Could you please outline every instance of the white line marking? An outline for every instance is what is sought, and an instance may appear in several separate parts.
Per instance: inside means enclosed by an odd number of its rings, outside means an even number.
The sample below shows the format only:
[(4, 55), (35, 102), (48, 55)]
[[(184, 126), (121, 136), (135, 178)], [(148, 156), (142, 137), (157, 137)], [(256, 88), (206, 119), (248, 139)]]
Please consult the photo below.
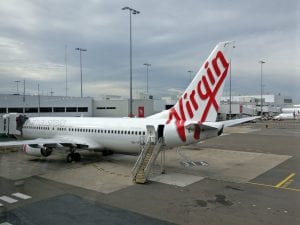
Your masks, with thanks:
[[(0, 203), (0, 207), (4, 205)], [(1, 225), (1, 224), (0, 223), (0, 225)]]
[(11, 223), (5, 222), (3, 223), (0, 224), (1, 225), (13, 225)]
[(10, 203), (14, 203), (18, 201), (18, 200), (5, 196), (1, 196), (0, 199), (1, 200), (5, 201), (6, 202), (12, 204)]
[(14, 193), (10, 195), (23, 199), (27, 200), (25, 199), (29, 199), (32, 197), (27, 195), (17, 192), (19, 193)]

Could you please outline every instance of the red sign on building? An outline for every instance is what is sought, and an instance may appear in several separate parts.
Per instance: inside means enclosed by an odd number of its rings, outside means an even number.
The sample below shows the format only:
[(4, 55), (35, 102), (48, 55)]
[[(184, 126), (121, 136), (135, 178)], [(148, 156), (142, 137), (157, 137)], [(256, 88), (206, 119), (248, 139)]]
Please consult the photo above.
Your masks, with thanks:
[(139, 106), (138, 109), (138, 117), (144, 117), (144, 106)]

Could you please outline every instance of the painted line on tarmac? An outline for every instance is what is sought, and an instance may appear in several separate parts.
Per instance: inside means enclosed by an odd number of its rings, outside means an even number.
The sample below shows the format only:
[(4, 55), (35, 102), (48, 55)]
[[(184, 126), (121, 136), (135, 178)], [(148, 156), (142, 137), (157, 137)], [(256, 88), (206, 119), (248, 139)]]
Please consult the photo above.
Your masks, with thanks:
[(0, 199), (1, 200), (11, 204), (17, 202), (18, 200), (12, 198), (7, 196), (1, 196)]
[(13, 225), (11, 223), (5, 222), (3, 223), (0, 224), (1, 225)]
[(291, 174), (277, 184), (276, 183), (275, 187), (281, 187), (292, 178), (296, 175), (295, 173), (291, 173)]
[(275, 188), (275, 189), (279, 189), (293, 191), (300, 192), (300, 189), (293, 188), (283, 187), (277, 187), (273, 185), (264, 184), (252, 182), (246, 182), (249, 184), (261, 186)]
[(18, 192), (16, 193), (11, 194), (11, 195), (19, 198), (22, 199), (27, 200), (25, 199), (29, 199), (32, 197), (28, 195), (26, 195)]

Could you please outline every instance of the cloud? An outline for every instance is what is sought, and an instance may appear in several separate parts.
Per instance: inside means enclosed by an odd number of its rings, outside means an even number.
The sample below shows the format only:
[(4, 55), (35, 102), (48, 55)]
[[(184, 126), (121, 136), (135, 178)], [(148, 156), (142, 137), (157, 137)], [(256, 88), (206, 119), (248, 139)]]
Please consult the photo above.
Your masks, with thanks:
[(145, 70), (143, 63), (148, 62), (152, 64), (150, 68), (149, 86), (152, 94), (159, 96), (165, 96), (171, 94), (168, 90), (184, 90), (189, 82), (188, 70), (197, 71), (218, 41), (236, 40), (236, 48), (232, 58), (232, 69), (236, 91), (257, 93), (260, 69), (259, 60), (264, 59), (266, 63), (263, 68), (265, 81), (269, 91), (275, 93), (280, 89), (283, 95), (291, 95), (300, 103), (300, 93), (296, 91), (300, 67), (297, 61), (299, 57), (299, 3), (295, 0), (286, 2), (278, 0), (256, 1), (247, 2), (234, 0), (226, 1), (204, 1), (188, 0), (183, 2), (169, 0), (163, 1), (103, 1), (55, 0), (46, 2), (42, 0), (29, 1), (13, 0), (0, 2), (0, 19), (6, 23), (0, 23), (0, 65), (1, 93), (10, 93), (15, 90), (13, 80), (26, 78), (34, 91), (36, 81), (40, 82), (45, 91), (52, 88), (57, 95), (65, 95), (65, 45), (68, 45), (67, 53), (69, 94), (77, 96), (80, 90), (80, 75), (79, 54), (75, 47), (87, 48), (87, 52), (82, 54), (84, 87), (85, 93), (91, 96), (120, 93), (119, 95), (128, 96), (129, 78), (129, 13), (120, 9), (126, 4), (142, 12), (132, 17), (133, 45), (133, 75), (134, 93), (145, 90)]

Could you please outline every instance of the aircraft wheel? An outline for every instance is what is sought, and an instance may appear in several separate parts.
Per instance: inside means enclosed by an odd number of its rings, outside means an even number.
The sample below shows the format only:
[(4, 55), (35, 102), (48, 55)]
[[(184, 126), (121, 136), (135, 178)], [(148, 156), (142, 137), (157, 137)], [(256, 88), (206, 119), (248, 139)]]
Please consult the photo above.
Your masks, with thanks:
[(81, 155), (78, 153), (74, 153), (73, 155), (73, 159), (75, 162), (79, 162), (81, 159)]
[(69, 163), (71, 163), (73, 160), (73, 154), (71, 153), (67, 155), (66, 161)]

